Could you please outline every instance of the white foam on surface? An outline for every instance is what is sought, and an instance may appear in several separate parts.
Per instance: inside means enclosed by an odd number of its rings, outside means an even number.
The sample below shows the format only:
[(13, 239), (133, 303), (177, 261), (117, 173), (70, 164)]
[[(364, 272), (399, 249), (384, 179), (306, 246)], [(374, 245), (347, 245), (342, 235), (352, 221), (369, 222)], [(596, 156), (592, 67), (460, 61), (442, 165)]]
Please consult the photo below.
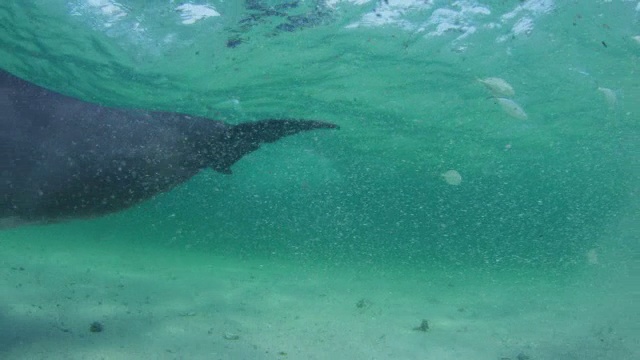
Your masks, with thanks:
[[(395, 27), (410, 33), (430, 38), (443, 38), (460, 51), (464, 51), (468, 48), (471, 37), (482, 33), (493, 35), (497, 42), (505, 42), (517, 36), (527, 36), (535, 31), (537, 21), (542, 16), (550, 14), (555, 7), (555, 0), (529, 0), (512, 5), (498, 6), (493, 2), (485, 0), (459, 0), (455, 1), (435, 0), (389, 0), (385, 1), (363, 0), (325, 0), (324, 5), (328, 10), (337, 12), (340, 5), (349, 6), (356, 13), (349, 15), (351, 21), (344, 27), (348, 29), (365, 28)], [(106, 31), (110, 36), (123, 37), (135, 43), (166, 43), (166, 34), (152, 35), (160, 25), (154, 21), (160, 15), (182, 25), (192, 25), (211, 18), (224, 18), (225, 8), (218, 9), (222, 2), (215, 6), (209, 1), (170, 1), (162, 6), (151, 6), (138, 9), (130, 6), (127, 0), (70, 0), (68, 3), (72, 14), (81, 18), (96, 30)]]
[(554, 8), (554, 0), (528, 0), (521, 4), (516, 6), (513, 10), (501, 16), (503, 21), (515, 18), (519, 16), (524, 13), (525, 15), (529, 13), (533, 15), (540, 15), (548, 13)]
[[(71, 15), (81, 17), (89, 21), (96, 28), (110, 28), (118, 26), (138, 33), (147, 31), (144, 22), (149, 20), (143, 15), (137, 16), (125, 5), (114, 0), (77, 0), (69, 3)], [(173, 9), (174, 16), (178, 15), (182, 24), (191, 25), (208, 18), (221, 16), (214, 6), (205, 4), (183, 3)]]
[(127, 9), (119, 3), (113, 0), (86, 0), (85, 2), (81, 1), (72, 7), (71, 14), (75, 16), (80, 16), (91, 15), (99, 17), (104, 27), (111, 27), (124, 18), (127, 17), (128, 13)]
[(386, 25), (392, 25), (411, 30), (415, 30), (419, 24), (415, 24), (403, 18), (405, 15), (420, 11), (431, 9), (433, 6), (433, 1), (399, 0), (391, 1), (381, 3), (374, 11), (364, 14), (360, 20), (347, 25), (347, 28), (370, 27), (376, 27)]
[(202, 20), (212, 17), (217, 17), (222, 15), (211, 5), (199, 5), (188, 3), (176, 7), (176, 11), (180, 13), (181, 18), (183, 24), (190, 25)]
[(361, 5), (372, 2), (370, 1), (372, 0), (326, 0), (325, 4), (330, 7), (334, 8), (340, 3), (350, 3), (356, 5)]
[[(506, 13), (494, 15), (493, 5), (490, 1), (486, 4), (473, 0), (446, 1), (390, 0), (386, 2), (380, 2), (373, 11), (366, 13), (358, 20), (349, 24), (347, 28), (394, 26), (411, 32), (422, 33), (427, 37), (455, 36), (452, 42), (457, 42), (481, 31), (489, 31), (507, 26), (511, 28), (510, 33), (497, 35), (498, 42), (504, 41), (512, 36), (524, 34), (528, 35), (534, 30), (536, 18), (551, 12), (555, 5), (553, 0), (530, 0), (520, 3)], [(340, 0), (333, 0), (327, 3), (334, 7)], [(356, 2), (361, 5), (366, 2)], [(356, 4), (355, 0), (350, 3)]]

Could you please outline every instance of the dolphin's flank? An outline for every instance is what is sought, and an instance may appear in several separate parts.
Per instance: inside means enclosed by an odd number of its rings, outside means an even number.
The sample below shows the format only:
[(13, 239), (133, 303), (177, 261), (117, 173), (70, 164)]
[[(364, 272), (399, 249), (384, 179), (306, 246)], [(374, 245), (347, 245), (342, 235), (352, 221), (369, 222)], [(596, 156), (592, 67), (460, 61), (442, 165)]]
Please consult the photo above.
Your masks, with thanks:
[(95, 216), (122, 210), (160, 193), (165, 192), (188, 180), (204, 168), (211, 168), (222, 173), (231, 174), (231, 166), (245, 155), (258, 149), (262, 143), (274, 142), (283, 137), (310, 130), (337, 128), (334, 124), (322, 121), (290, 119), (277, 120), (271, 119), (233, 125), (205, 118), (176, 113), (123, 109), (103, 106), (83, 101), (51, 91), (21, 79), (0, 68), (0, 223), (45, 222)]

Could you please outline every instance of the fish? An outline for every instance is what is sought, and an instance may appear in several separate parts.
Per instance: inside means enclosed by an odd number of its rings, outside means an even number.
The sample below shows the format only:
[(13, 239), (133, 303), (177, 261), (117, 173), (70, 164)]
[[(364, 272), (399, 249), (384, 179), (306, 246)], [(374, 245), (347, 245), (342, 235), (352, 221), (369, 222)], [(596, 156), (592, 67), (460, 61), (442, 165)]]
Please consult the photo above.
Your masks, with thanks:
[(496, 98), (496, 100), (501, 107), (505, 113), (514, 118), (521, 120), (527, 120), (528, 116), (522, 107), (514, 101), (510, 99), (504, 98)]
[(495, 77), (489, 77), (482, 79), (477, 79), (480, 83), (484, 84), (489, 91), (496, 97), (512, 97), (516, 94), (513, 88), (508, 82), (501, 78)]

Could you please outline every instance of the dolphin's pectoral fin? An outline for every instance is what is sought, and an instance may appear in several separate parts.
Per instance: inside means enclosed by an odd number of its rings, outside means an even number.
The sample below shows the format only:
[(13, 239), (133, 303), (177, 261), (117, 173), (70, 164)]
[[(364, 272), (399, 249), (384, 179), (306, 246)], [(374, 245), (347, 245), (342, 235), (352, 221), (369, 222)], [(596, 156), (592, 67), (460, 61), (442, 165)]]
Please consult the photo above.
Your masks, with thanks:
[(226, 137), (225, 146), (221, 153), (211, 166), (214, 170), (224, 174), (231, 174), (231, 166), (245, 155), (258, 149), (262, 143), (272, 143), (284, 137), (296, 134), (302, 132), (317, 129), (338, 129), (340, 126), (330, 123), (321, 121), (288, 119), (278, 120), (269, 119), (255, 122), (243, 123), (231, 126), (228, 130)]

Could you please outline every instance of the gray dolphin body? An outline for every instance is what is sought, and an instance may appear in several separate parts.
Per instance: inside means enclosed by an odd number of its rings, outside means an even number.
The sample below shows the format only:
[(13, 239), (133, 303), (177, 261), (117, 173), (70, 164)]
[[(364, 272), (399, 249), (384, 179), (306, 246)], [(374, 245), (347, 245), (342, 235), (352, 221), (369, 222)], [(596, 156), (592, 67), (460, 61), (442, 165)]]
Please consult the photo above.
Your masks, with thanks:
[(93, 104), (60, 94), (28, 82), (0, 69), (0, 226), (28, 222), (49, 222), (75, 218), (92, 217), (122, 210), (168, 190), (186, 181), (203, 169), (210, 168), (225, 174), (231, 173), (230, 167), (243, 156), (259, 148), (260, 144), (273, 142), (283, 137), (308, 130), (338, 127), (331, 123), (307, 120), (268, 120), (232, 125), (204, 118), (175, 113), (121, 109)]

